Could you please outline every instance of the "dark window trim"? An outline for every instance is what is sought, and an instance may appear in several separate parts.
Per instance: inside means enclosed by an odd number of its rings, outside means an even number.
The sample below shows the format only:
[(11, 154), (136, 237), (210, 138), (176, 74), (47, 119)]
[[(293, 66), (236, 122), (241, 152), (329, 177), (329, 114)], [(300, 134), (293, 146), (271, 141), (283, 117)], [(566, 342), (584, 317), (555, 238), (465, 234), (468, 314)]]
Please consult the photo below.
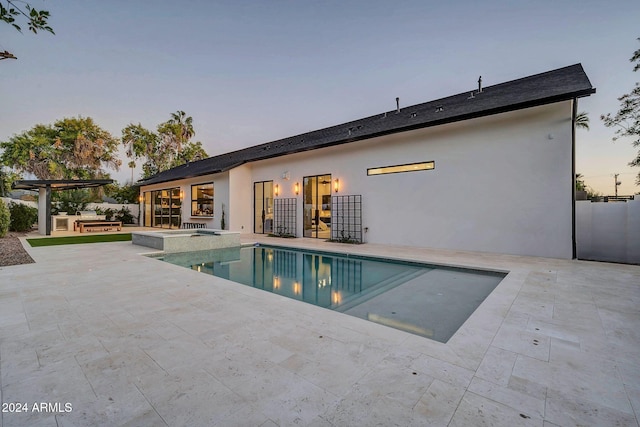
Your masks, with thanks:
[[(191, 217), (200, 218), (214, 218), (215, 214), (214, 210), (215, 190), (215, 185), (214, 181), (206, 181), (190, 185), (190, 204), (189, 208)], [(193, 214), (193, 202), (199, 203), (197, 197), (194, 201), (193, 194), (193, 187), (203, 186), (205, 185), (211, 185), (214, 192), (212, 203), (212, 213), (208, 215), (204, 214)]]
[[(172, 193), (176, 190), (180, 191), (180, 186), (173, 187), (167, 187), (144, 191), (143, 196), (143, 208), (145, 212), (143, 218), (144, 223), (146, 224), (146, 197), (144, 195), (148, 193), (150, 197), (149, 206), (150, 204), (150, 217), (149, 226), (156, 228), (179, 228), (182, 220), (182, 215), (183, 201), (178, 195), (179, 206), (180, 204), (177, 215), (173, 215), (173, 198)], [(168, 192), (169, 206), (169, 214), (162, 214), (162, 204), (160, 207), (160, 214), (156, 215), (156, 210), (157, 202), (156, 204), (157, 193), (161, 193), (164, 191)], [(167, 218), (169, 219), (168, 223), (169, 227), (164, 227), (163, 218)], [(160, 224), (156, 225), (156, 218), (160, 218)], [(160, 199), (162, 199), (162, 195), (160, 195)], [(173, 220), (177, 217), (177, 221)]]
[[(423, 161), (421, 162), (415, 162), (407, 164), (403, 164), (382, 166), (377, 167), (367, 168), (367, 176), (375, 176), (392, 174), (414, 172), (424, 172), (436, 169), (435, 168), (435, 161)], [(385, 172), (374, 174), (370, 174), (371, 170), (379, 169), (392, 168), (406, 166), (418, 165), (423, 164), (429, 164), (430, 162), (433, 166), (433, 167), (425, 169), (411, 170), (391, 172)]]

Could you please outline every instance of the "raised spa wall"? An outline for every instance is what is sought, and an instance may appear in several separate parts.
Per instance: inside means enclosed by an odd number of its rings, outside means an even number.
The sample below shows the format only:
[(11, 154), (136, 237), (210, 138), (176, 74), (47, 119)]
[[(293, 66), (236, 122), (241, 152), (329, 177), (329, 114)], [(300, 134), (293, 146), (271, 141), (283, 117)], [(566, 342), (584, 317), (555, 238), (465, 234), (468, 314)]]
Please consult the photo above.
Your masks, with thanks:
[(132, 243), (136, 245), (144, 246), (159, 250), (168, 253), (172, 253), (237, 247), (241, 246), (240, 241), (240, 233), (231, 231), (210, 229), (198, 229), (196, 230), (151, 231), (132, 232)]

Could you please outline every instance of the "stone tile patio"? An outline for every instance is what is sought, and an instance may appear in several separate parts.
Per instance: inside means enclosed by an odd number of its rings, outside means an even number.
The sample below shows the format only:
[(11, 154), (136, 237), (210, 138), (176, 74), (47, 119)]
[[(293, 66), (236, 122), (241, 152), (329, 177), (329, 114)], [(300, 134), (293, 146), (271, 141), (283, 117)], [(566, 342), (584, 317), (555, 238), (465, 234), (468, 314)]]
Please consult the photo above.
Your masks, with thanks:
[[(138, 255), (147, 249), (123, 242), (32, 248), (25, 244), (36, 264), (0, 268), (0, 396), (3, 403), (27, 403), (27, 412), (1, 412), (0, 426), (162, 426), (274, 426), (297, 425), (322, 426), (512, 426), (637, 425), (640, 412), (640, 266), (373, 245), (350, 246), (304, 239), (282, 240), (247, 234), (243, 240), (331, 250), (509, 271), (508, 275), (448, 342), (444, 344)], [(34, 411), (33, 404), (50, 403), (42, 412)]]

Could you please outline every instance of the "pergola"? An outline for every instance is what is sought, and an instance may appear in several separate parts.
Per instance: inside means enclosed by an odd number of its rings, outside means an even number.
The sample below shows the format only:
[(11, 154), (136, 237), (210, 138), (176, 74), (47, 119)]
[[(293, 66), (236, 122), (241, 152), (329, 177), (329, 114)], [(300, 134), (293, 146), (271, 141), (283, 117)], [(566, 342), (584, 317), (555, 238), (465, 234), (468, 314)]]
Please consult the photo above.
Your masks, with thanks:
[(78, 179), (74, 180), (23, 180), (15, 181), (12, 185), (12, 189), (17, 189), (39, 191), (38, 210), (38, 229), (40, 234), (51, 235), (52, 222), (51, 213), (51, 192), (56, 191), (87, 188), (94, 188), (113, 183), (114, 181), (110, 179), (103, 179), (83, 180)]

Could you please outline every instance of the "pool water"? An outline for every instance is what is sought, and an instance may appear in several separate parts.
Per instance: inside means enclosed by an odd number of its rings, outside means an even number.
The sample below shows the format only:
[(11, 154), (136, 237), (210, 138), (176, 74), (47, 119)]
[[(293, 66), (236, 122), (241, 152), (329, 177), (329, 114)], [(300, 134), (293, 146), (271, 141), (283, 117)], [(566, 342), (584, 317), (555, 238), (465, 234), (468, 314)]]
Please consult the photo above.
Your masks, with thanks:
[(214, 250), (167, 254), (160, 256), (161, 260), (308, 303), (354, 316), (442, 342), (446, 342), (493, 290), (504, 277), (504, 273), (443, 267), (411, 262), (399, 262), (367, 257), (310, 251), (268, 246), (251, 246)]

